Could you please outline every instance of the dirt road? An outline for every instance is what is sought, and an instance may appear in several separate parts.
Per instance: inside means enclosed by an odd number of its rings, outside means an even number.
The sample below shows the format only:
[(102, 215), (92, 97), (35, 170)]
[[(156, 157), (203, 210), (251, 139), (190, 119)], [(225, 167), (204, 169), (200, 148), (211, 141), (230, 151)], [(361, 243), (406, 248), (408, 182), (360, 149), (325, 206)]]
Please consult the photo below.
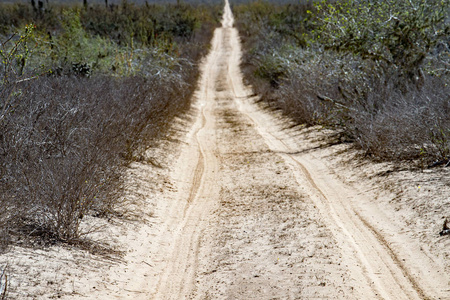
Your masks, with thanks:
[[(147, 162), (134, 162), (125, 177), (127, 183), (125, 217), (108, 220), (87, 216), (86, 227), (106, 228), (89, 236), (116, 250), (120, 255), (103, 256), (58, 245), (43, 249), (32, 249), (17, 247), (0, 257), (0, 266), (7, 262), (12, 266), (10, 282), (16, 299), (262, 299), (450, 299), (450, 239), (436, 237), (442, 217), (449, 207), (450, 183), (447, 171), (443, 170), (438, 180), (435, 173), (423, 173), (423, 178), (413, 181), (404, 178), (406, 172), (399, 174), (398, 181), (403, 180), (400, 200), (393, 198), (381, 199), (382, 182), (374, 187), (371, 180), (353, 176), (353, 171), (332, 163), (337, 153), (320, 147), (319, 133), (312, 129), (287, 129), (290, 122), (258, 107), (250, 89), (244, 86), (239, 66), (241, 55), (240, 42), (229, 5), (226, 0), (222, 26), (215, 31), (211, 50), (202, 66), (202, 76), (195, 97), (191, 114), (175, 123), (170, 139), (147, 153), (150, 162), (161, 160), (165, 168), (157, 168)], [(428, 183), (428, 190), (415, 186), (421, 182)], [(410, 178), (418, 175), (408, 172)]]
[(370, 196), (356, 186), (345, 185), (321, 160), (314, 157), (290, 135), (283, 131), (276, 119), (252, 105), (251, 91), (244, 86), (239, 68), (241, 52), (237, 30), (233, 26), (233, 17), (227, 1), (222, 26), (216, 30), (211, 51), (203, 67), (203, 76), (197, 94), (197, 112), (195, 124), (188, 135), (188, 144), (183, 151), (173, 172), (179, 185), (176, 201), (160, 214), (168, 220), (164, 222), (166, 246), (162, 241), (154, 255), (165, 257), (159, 262), (162, 272), (155, 277), (155, 290), (147, 295), (152, 299), (309, 299), (313, 298), (372, 299), (450, 299), (449, 278), (434, 261), (423, 253), (393, 225), (389, 215), (372, 203)]

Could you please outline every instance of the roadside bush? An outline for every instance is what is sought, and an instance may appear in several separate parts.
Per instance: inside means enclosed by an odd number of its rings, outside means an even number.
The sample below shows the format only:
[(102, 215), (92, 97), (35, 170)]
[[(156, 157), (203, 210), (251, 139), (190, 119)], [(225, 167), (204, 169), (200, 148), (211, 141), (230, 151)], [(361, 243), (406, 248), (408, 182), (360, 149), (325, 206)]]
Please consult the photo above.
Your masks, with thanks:
[(377, 1), (367, 0), (344, 0), (333, 3), (323, 1), (315, 5), (317, 12), (313, 18), (317, 27), (313, 32), (316, 41), (328, 49), (350, 53), (354, 54), (364, 59), (369, 59), (377, 62), (382, 66), (389, 68), (395, 67), (403, 81), (417, 81), (424, 75), (421, 73), (424, 61), (438, 43), (446, 43), (450, 32), (450, 27), (446, 20), (450, 11), (450, 0), (433, 0), (429, 1), (417, 0), (404, 1), (400, 0)]
[[(62, 242), (76, 243), (95, 227), (82, 231), (81, 223), (87, 215), (99, 217), (111, 215), (121, 203), (122, 174), (128, 163), (140, 159), (143, 152), (163, 138), (174, 117), (188, 109), (198, 73), (197, 63), (208, 47), (218, 13), (213, 7), (205, 7), (193, 20), (180, 15), (181, 36), (175, 42), (174, 32), (165, 31), (150, 44), (145, 44), (128, 37), (115, 40), (106, 35), (93, 33), (82, 23), (86, 13), (76, 7), (52, 6), (36, 15), (31, 14), (43, 27), (28, 25), (20, 35), (8, 35), (1, 44), (0, 109), (0, 224), (1, 243), (6, 247), (12, 236), (35, 236), (49, 243)], [(122, 9), (130, 12), (128, 22), (135, 25), (130, 14), (146, 9), (123, 2)], [(9, 16), (17, 19), (18, 26), (29, 21), (18, 16)], [(177, 10), (173, 9), (170, 20), (177, 21)], [(105, 15), (111, 10), (118, 16), (113, 8), (102, 8)], [(57, 23), (46, 23), (44, 15)], [(186, 5), (184, 9), (188, 12), (196, 9)], [(62, 13), (53, 19), (57, 10)], [(120, 44), (127, 39), (131, 44)], [(55, 24), (51, 29), (44, 26)], [(159, 7), (168, 14), (163, 5)]]
[(239, 30), (242, 42), (245, 50), (241, 66), (245, 75), (245, 79), (252, 85), (256, 93), (262, 95), (269, 103), (275, 97), (273, 92), (278, 88), (281, 79), (286, 76), (286, 70), (284, 66), (285, 59), (278, 53), (288, 51), (293, 47), (303, 47), (305, 44), (305, 34), (310, 31), (311, 24), (309, 20), (307, 11), (314, 8), (312, 3), (291, 3), (277, 4), (266, 1), (253, 1), (232, 6), (236, 19), (236, 25)]
[[(67, 74), (89, 76), (94, 73), (109, 74), (113, 73), (119, 76), (137, 75), (145, 66), (171, 63), (171, 57), (178, 58), (193, 57), (193, 55), (204, 55), (206, 47), (199, 47), (199, 42), (209, 38), (212, 29), (219, 21), (221, 5), (215, 4), (198, 4), (194, 5), (184, 4), (152, 4), (138, 5), (128, 1), (122, 1), (120, 5), (113, 4), (107, 8), (102, 4), (94, 4), (85, 9), (80, 5), (63, 5), (50, 2), (45, 4), (43, 10), (35, 10), (31, 5), (19, 4), (0, 4), (0, 35), (8, 36), (12, 32), (17, 32), (32, 22), (36, 27), (33, 42), (38, 46), (34, 48), (34, 54), (28, 63), (34, 65), (45, 65), (58, 75)], [(150, 59), (152, 64), (146, 64)], [(188, 53), (193, 51), (199, 54)]]
[[(21, 85), (22, 94), (20, 103), (16, 104), (15, 111), (5, 121), (3, 140), (1, 148), (8, 173), (9, 194), (13, 200), (15, 216), (9, 216), (24, 226), (29, 231), (57, 241), (75, 241), (85, 233), (78, 230), (83, 217), (88, 214), (104, 215), (113, 212), (115, 203), (119, 200), (120, 194), (116, 193), (123, 167), (135, 158), (135, 152), (138, 147), (146, 147), (168, 125), (166, 118), (171, 119), (177, 112), (186, 109), (188, 93), (183, 93), (182, 87), (171, 85), (165, 87), (154, 85), (150, 79), (132, 78), (125, 80), (101, 77), (92, 79), (72, 78), (50, 78), (41, 79)], [(17, 116), (29, 116), (24, 119)]]
[[(308, 50), (295, 49), (294, 54), (286, 55), (285, 59), (290, 62), (283, 65), (287, 73), (276, 93), (275, 106), (282, 109), (285, 113), (300, 123), (311, 125), (319, 124), (335, 128), (342, 132), (346, 140), (352, 140), (369, 155), (380, 158), (409, 160), (421, 158), (421, 162), (430, 163), (447, 159), (449, 154), (448, 128), (450, 128), (449, 107), (449, 85), (440, 77), (426, 76), (420, 89), (413, 83), (405, 84), (407, 92), (401, 91), (396, 83), (398, 73), (385, 74), (373, 64), (354, 57), (345, 57), (328, 52), (318, 56)], [(293, 56), (297, 59), (287, 59)]]
[(449, 1), (399, 1), (377, 2), (364, 1), (342, 1), (298, 4), (298, 14), (293, 17), (300, 26), (290, 27), (291, 19), (284, 20), (277, 17), (285, 10), (293, 10), (291, 6), (277, 5), (258, 1), (235, 7), (238, 28), (242, 34), (245, 52), (242, 64), (246, 78), (267, 105), (274, 109), (279, 109), (299, 123), (332, 127), (341, 132), (343, 141), (352, 141), (369, 155), (379, 159), (408, 160), (418, 159), (419, 164), (438, 164), (449, 161), (449, 140), (450, 120), (448, 112), (449, 102), (449, 67), (448, 21)]

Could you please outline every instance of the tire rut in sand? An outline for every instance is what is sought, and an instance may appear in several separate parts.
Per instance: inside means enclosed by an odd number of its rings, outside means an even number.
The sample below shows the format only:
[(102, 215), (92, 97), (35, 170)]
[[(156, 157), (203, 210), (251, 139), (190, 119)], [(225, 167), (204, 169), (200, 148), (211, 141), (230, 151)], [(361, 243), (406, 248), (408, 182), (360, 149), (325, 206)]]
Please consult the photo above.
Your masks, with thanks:
[(219, 149), (221, 158), (219, 206), (204, 234), (199, 260), (200, 264), (198, 275), (199, 287), (196, 299), (304, 299), (333, 297), (344, 299), (356, 299), (352, 295), (351, 281), (338, 249), (336, 241), (326, 227), (323, 220), (312, 203), (307, 199), (307, 195), (300, 190), (292, 174), (280, 158), (270, 150), (248, 121), (247, 122), (237, 110), (231, 97), (224, 91), (223, 96), (218, 101), (217, 116)]
[[(348, 257), (356, 253), (358, 259), (352, 261), (359, 266), (352, 266), (353, 278), (357, 278), (362, 274), (366, 282), (359, 285), (360, 293), (371, 298), (400, 299), (423, 299), (427, 298), (424, 292), (407, 268), (400, 260), (381, 234), (364, 219), (360, 216), (347, 198), (359, 198), (358, 192), (349, 189), (330, 177), (317, 176), (328, 172), (325, 168), (321, 169), (313, 164), (314, 160), (309, 157), (296, 156), (288, 153), (295, 153), (296, 149), (290, 147), (275, 133), (270, 132), (270, 123), (267, 117), (260, 117), (261, 113), (248, 103), (248, 97), (251, 93), (243, 84), (242, 76), (238, 66), (241, 55), (240, 46), (237, 42), (233, 48), (230, 58), (228, 78), (240, 111), (250, 120), (269, 146), (271, 150), (279, 154), (290, 166), (292, 171), (296, 174), (299, 184), (309, 185), (309, 193), (312, 200), (320, 210), (323, 216), (330, 216), (330, 221), (327, 225), (334, 229), (334, 235), (342, 242), (341, 246)], [(237, 32), (232, 33), (237, 36)]]
[[(198, 160), (191, 177), (190, 189), (187, 195), (180, 195), (180, 202), (186, 204), (183, 215), (174, 217), (176, 232), (172, 246), (173, 252), (169, 257), (159, 283), (155, 299), (250, 299), (273, 298), (293, 299), (316, 298), (366, 299), (424, 299), (436, 295), (433, 290), (445, 290), (445, 280), (437, 280), (436, 274), (412, 273), (411, 263), (402, 262), (396, 249), (360, 212), (355, 204), (366, 200), (362, 194), (333, 177), (325, 164), (311, 154), (299, 152), (297, 142), (277, 128), (274, 118), (259, 110), (250, 100), (251, 91), (244, 87), (239, 67), (241, 55), (238, 33), (233, 27), (233, 17), (227, 0), (226, 1), (222, 26), (215, 31), (212, 48), (203, 67), (203, 76), (196, 96), (200, 111), (197, 117), (197, 130), (191, 143), (196, 145), (191, 156)], [(428, 286), (417, 280), (426, 275)]]
[[(188, 168), (183, 171), (184, 175), (181, 180), (192, 178), (187, 198), (182, 192), (177, 199), (180, 206), (184, 206), (183, 213), (172, 216), (171, 227), (175, 228), (175, 234), (171, 248), (172, 252), (166, 261), (163, 273), (160, 277), (155, 294), (152, 299), (183, 299), (195, 289), (195, 274), (197, 269), (198, 255), (200, 244), (200, 239), (205, 226), (205, 221), (216, 201), (217, 195), (215, 180), (219, 164), (216, 154), (215, 127), (215, 121), (212, 115), (215, 104), (207, 99), (213, 95), (215, 74), (214, 67), (217, 63), (218, 56), (216, 51), (212, 51), (203, 67), (201, 81), (196, 95), (199, 108), (196, 124), (193, 126), (198, 128), (189, 142), (196, 146), (188, 148), (188, 152), (183, 159), (189, 160), (196, 159), (197, 163), (193, 171)], [(215, 48), (220, 47), (220, 43), (214, 41), (220, 41), (220, 35), (216, 32), (213, 42)]]
[[(288, 163), (295, 174), (300, 185), (309, 186), (308, 190), (311, 199), (319, 209), (323, 216), (329, 216), (327, 224), (341, 243), (341, 247), (348, 259), (353, 278), (366, 278), (358, 284), (357, 293), (371, 299), (377, 298), (386, 299), (427, 299), (423, 291), (401, 263), (391, 248), (380, 240), (375, 230), (369, 226), (357, 215), (350, 203), (342, 198), (358, 197), (354, 191), (350, 191), (333, 179), (316, 176), (320, 173), (327, 173), (326, 168), (312, 175), (312, 170), (317, 169), (311, 159), (301, 158), (291, 154), (296, 152), (295, 148), (289, 147), (282, 139), (278, 138), (275, 131), (271, 132), (267, 122), (267, 118), (261, 117), (261, 113), (247, 103), (245, 95), (249, 95), (239, 78), (240, 73), (237, 69), (231, 71), (229, 75), (240, 111), (247, 116), (267, 143), (272, 151), (276, 152)], [(321, 180), (320, 185), (328, 186), (327, 189), (320, 188), (316, 182)]]

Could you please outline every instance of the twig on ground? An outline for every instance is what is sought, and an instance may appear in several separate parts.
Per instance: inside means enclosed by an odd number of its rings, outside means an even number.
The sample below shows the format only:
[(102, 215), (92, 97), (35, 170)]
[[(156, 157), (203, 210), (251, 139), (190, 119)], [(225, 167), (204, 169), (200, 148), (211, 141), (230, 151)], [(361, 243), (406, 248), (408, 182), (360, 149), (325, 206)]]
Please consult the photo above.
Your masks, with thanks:
[(449, 235), (450, 233), (450, 229), (447, 225), (448, 221), (447, 217), (444, 221), (443, 225), (443, 229), (439, 234), (440, 236)]

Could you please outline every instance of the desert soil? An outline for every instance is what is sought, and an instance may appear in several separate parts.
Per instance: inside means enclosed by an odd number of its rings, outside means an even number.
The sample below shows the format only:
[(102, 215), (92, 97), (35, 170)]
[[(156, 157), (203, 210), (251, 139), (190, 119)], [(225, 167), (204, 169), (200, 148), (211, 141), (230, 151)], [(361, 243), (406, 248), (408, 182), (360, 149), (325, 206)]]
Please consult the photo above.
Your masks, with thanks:
[(79, 250), (59, 245), (34, 249), (16, 247), (0, 257), (0, 262), (9, 262), (11, 297), (21, 299), (325, 299), (450, 299), (450, 238), (438, 236), (444, 217), (449, 215), (450, 172), (443, 168), (424, 172), (410, 171), (391, 164), (377, 164), (359, 159), (356, 152), (343, 143), (329, 143), (332, 132), (318, 128), (293, 127), (287, 120), (256, 105), (257, 98), (244, 84), (239, 67), (241, 51), (238, 33), (233, 26), (233, 17), (227, 1), (221, 28), (216, 29), (210, 52), (203, 64), (202, 75), (190, 115), (177, 121), (169, 138), (157, 148), (147, 152), (147, 158), (154, 163), (136, 162), (131, 166), (127, 175), (127, 217), (107, 220), (90, 219), (86, 224), (104, 225), (104, 229), (91, 235), (91, 239), (101, 241), (104, 246), (117, 252)]

